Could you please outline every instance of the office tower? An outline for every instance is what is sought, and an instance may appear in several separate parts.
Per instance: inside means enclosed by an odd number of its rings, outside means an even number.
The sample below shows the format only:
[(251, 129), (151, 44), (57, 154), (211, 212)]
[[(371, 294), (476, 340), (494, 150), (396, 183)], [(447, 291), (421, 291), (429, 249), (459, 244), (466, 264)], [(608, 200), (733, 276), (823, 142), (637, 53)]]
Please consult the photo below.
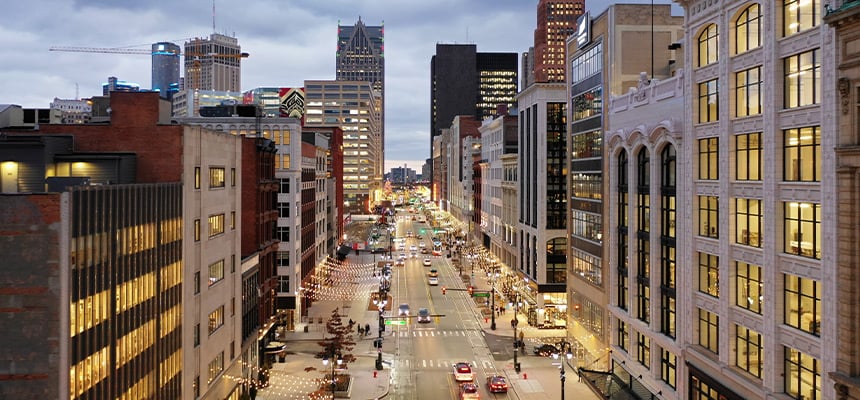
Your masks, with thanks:
[(103, 96), (109, 96), (113, 92), (140, 92), (140, 85), (136, 83), (124, 81), (119, 79), (115, 77), (109, 77), (108, 82), (103, 84)]
[[(609, 248), (610, 238), (615, 238), (619, 229), (629, 229), (627, 221), (619, 222), (616, 214), (608, 213), (606, 209), (616, 204), (607, 201), (607, 185), (616, 185), (607, 179), (605, 154), (617, 154), (615, 150), (605, 150), (608, 135), (616, 130), (629, 128), (630, 122), (668, 119), (682, 111), (654, 111), (616, 119), (607, 110), (607, 98), (621, 96), (653, 79), (665, 79), (673, 74), (675, 51), (669, 50), (669, 45), (683, 38), (683, 16), (671, 16), (671, 7), (628, 4), (611, 6), (593, 20), (588, 12), (579, 18), (577, 34), (567, 40), (569, 96), (569, 171), (567, 179), (569, 205), (567, 223), (569, 245), (568, 264), (568, 331), (592, 370), (610, 371), (622, 375), (634, 361), (622, 358), (622, 351), (606, 358), (606, 349), (614, 332), (608, 324), (611, 309), (619, 327), (627, 327), (641, 323), (636, 313), (627, 303), (634, 300), (660, 308), (668, 315), (674, 315), (677, 302), (674, 272), (667, 266), (665, 271), (657, 270), (658, 260), (646, 260), (652, 268), (636, 269), (638, 259), (620, 255), (620, 261), (609, 262), (620, 250)], [(633, 232), (633, 236), (618, 239), (623, 249), (634, 248), (637, 240), (657, 246), (647, 254), (666, 254), (662, 261), (675, 259), (669, 256), (676, 248), (674, 234), (659, 236), (659, 231), (645, 227), (642, 232)], [(669, 323), (662, 326), (650, 319), (653, 329), (635, 331), (652, 344), (674, 343), (674, 322)], [(677, 347), (667, 347), (667, 357), (678, 355)], [(653, 184), (653, 198), (660, 198), (659, 185)], [(636, 193), (636, 183), (627, 183), (631, 196)], [(656, 387), (660, 379), (649, 379), (646, 384)], [(618, 304), (618, 297), (609, 297), (612, 292), (625, 299)], [(615, 281), (609, 278), (619, 271), (623, 272)], [(649, 241), (645, 240), (649, 231), (656, 236)], [(639, 298), (628, 296), (627, 292), (641, 294)], [(579, 340), (587, 334), (590, 340)], [(648, 364), (655, 371), (659, 369)]]
[(191, 89), (238, 92), (241, 90), (241, 58), (246, 57), (248, 53), (242, 53), (237, 38), (215, 33), (208, 38), (196, 38), (184, 43), (184, 65), (185, 69), (184, 80), (185, 85), (182, 89)]
[(173, 93), (179, 90), (180, 66), (180, 57), (181, 49), (178, 45), (168, 42), (159, 42), (152, 44), (152, 57), (151, 90), (159, 92), (162, 98), (170, 99)]
[(378, 91), (373, 90), (371, 83), (362, 81), (329, 81), (310, 80), (305, 82), (306, 103), (304, 127), (313, 128), (337, 126), (343, 131), (343, 157), (344, 211), (353, 213), (368, 212), (374, 204), (381, 188), (383, 163), (381, 156), (382, 151), (381, 124), (378, 105), (381, 100)]
[(534, 66), (534, 82), (565, 82), (565, 42), (568, 37), (575, 33), (577, 18), (585, 12), (585, 0), (540, 0), (537, 6), (537, 26), (534, 32), (534, 59), (530, 64)]
[(360, 17), (354, 26), (347, 26), (338, 24), (338, 37), (336, 59), (336, 72), (335, 79), (339, 81), (361, 81), (370, 83), (374, 91), (378, 93), (379, 101), (377, 105), (379, 117), (380, 148), (378, 155), (380, 168), (384, 160), (385, 126), (385, 70), (384, 47), (384, 26), (366, 26)]
[(200, 108), (211, 107), (215, 107), (223, 105), (229, 105), (242, 104), (244, 96), (241, 92), (220, 91), (212, 90), (197, 90), (183, 89), (173, 94), (172, 101), (172, 108), (171, 112), (174, 117), (189, 117), (200, 116)]
[(476, 45), (436, 44), (436, 52), (431, 61), (431, 138), (440, 134), (442, 129), (448, 129), (456, 115), (470, 115), (477, 121), (481, 121), (485, 118), (495, 116), (496, 107), (500, 104), (504, 104), (510, 109), (514, 107), (517, 90), (517, 78), (518, 62), (516, 53), (477, 53)]

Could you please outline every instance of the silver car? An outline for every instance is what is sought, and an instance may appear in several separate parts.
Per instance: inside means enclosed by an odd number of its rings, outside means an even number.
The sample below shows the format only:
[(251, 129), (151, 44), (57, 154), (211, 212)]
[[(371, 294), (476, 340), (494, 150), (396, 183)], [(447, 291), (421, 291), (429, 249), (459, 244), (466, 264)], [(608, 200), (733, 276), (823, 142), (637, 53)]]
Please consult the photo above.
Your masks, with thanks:
[(398, 316), (409, 316), (410, 314), (410, 309), (408, 304), (404, 303), (400, 305), (398, 309)]

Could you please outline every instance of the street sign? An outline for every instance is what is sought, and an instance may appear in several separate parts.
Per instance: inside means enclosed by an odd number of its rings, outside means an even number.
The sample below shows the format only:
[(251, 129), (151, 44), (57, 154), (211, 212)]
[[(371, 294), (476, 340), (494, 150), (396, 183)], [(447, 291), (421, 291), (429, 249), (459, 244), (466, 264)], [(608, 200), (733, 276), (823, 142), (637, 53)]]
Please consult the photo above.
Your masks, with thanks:
[(389, 319), (385, 320), (385, 325), (407, 325), (407, 321), (405, 320), (387, 320)]
[(473, 297), (489, 297), (489, 292), (477, 292), (473, 294)]

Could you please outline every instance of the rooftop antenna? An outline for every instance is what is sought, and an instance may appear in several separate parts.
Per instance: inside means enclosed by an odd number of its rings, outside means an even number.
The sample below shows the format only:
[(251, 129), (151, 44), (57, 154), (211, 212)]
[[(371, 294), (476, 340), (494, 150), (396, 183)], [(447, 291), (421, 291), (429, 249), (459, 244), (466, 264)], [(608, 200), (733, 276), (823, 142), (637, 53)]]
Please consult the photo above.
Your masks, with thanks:
[(215, 0), (213, 0), (212, 3), (212, 19), (213, 33), (216, 33), (216, 29), (215, 18), (216, 14), (215, 9)]

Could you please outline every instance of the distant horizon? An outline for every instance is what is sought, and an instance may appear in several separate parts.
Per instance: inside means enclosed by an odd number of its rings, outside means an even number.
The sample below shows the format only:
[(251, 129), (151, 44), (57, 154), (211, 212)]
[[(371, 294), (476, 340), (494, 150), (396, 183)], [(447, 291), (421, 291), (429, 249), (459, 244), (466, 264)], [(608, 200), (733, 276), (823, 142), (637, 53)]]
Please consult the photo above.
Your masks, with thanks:
[(384, 169), (383, 174), (389, 174), (393, 168), (402, 168), (406, 163), (406, 167), (415, 170), (418, 175), (420, 175), (422, 167), (426, 161), (423, 160), (419, 161), (413, 160), (385, 160), (384, 165)]

